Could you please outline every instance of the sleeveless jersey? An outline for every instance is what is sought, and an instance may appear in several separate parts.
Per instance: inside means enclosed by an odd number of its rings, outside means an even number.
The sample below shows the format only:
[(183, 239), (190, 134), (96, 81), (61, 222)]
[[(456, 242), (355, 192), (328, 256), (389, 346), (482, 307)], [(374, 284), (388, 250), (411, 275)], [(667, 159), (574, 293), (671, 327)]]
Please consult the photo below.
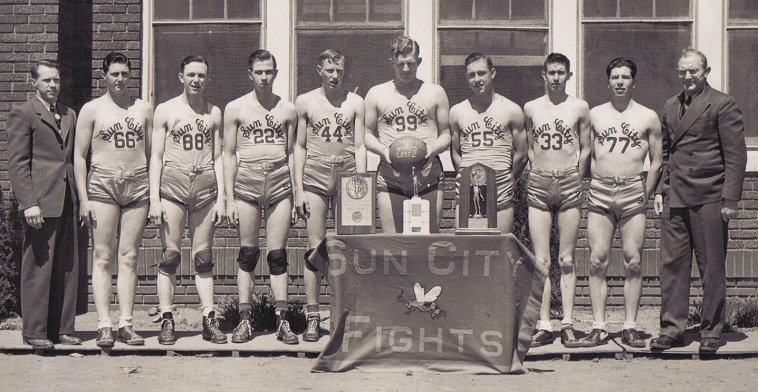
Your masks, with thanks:
[(124, 172), (130, 172), (138, 168), (146, 166), (144, 119), (136, 103), (125, 110), (113, 104), (113, 109), (100, 111), (97, 115), (94, 124), (91, 143), (91, 162), (93, 167), (115, 169)]
[(306, 110), (309, 121), (307, 125), (306, 142), (308, 156), (322, 157), (337, 156), (345, 156), (354, 157), (354, 113), (347, 114), (345, 110), (333, 107), (326, 99), (312, 99)]
[(576, 164), (580, 147), (580, 143), (577, 126), (578, 117), (575, 110), (576, 106), (566, 103), (556, 106), (551, 106), (547, 109), (543, 107), (535, 111), (532, 119), (533, 123), (532, 136), (533, 149), (535, 153), (535, 162), (544, 160), (572, 162), (572, 166)]
[[(471, 108), (470, 103), (467, 99), (464, 104), (468, 106), (459, 123), (460, 128), (461, 166), (463, 168), (479, 163), (486, 165), (497, 171), (512, 170), (512, 153), (513, 147), (512, 130), (495, 117), (490, 110), (480, 113)], [(497, 105), (496, 101), (491, 107)]]
[(394, 92), (391, 94), (387, 94), (379, 105), (377, 132), (379, 141), (384, 145), (389, 146), (398, 138), (405, 136), (415, 136), (426, 142), (434, 142), (438, 136), (438, 131), (436, 121), (436, 114), (433, 103), (428, 95), (415, 94), (411, 99), (407, 99), (401, 94)]
[(173, 162), (182, 165), (204, 167), (213, 165), (213, 149), (214, 145), (212, 123), (210, 114), (198, 114), (186, 108), (182, 113), (172, 113), (169, 119), (169, 129), (166, 134), (164, 160)]
[(287, 157), (287, 130), (283, 120), (279, 115), (279, 110), (282, 100), (269, 112), (259, 106), (245, 105), (240, 115), (241, 125), (237, 128), (236, 139), (236, 152), (241, 162), (277, 162)]

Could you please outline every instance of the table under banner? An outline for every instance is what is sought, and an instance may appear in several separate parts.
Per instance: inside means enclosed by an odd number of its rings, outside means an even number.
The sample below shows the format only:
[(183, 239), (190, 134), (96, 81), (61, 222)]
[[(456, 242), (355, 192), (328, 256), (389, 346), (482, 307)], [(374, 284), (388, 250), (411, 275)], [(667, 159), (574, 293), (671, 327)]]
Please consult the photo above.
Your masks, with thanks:
[(311, 256), (311, 263), (328, 275), (332, 289), (331, 306), (332, 324), (331, 339), (314, 366), (313, 371), (336, 372), (351, 370), (402, 372), (413, 370), (490, 374), (524, 372), (523, 363), (538, 316), (544, 281), (547, 271), (513, 235), (405, 235), (383, 234), (339, 236), (330, 234)]

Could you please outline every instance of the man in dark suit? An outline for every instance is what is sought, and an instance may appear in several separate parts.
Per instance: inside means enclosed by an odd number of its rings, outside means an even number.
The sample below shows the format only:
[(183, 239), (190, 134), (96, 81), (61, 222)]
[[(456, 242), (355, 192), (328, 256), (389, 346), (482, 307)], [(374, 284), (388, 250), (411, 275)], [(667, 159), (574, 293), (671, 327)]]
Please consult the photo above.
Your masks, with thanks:
[(662, 302), (660, 321), (660, 336), (651, 340), (651, 349), (666, 349), (682, 344), (688, 313), (692, 253), (694, 249), (703, 286), (700, 333), (700, 352), (713, 353), (720, 347), (719, 339), (723, 324), (726, 289), (725, 266), (729, 220), (737, 214), (737, 204), (741, 197), (747, 157), (742, 114), (734, 98), (710, 87), (706, 80), (710, 70), (705, 55), (694, 49), (686, 49), (679, 59), (677, 72), (685, 90), (666, 101), (662, 115), (662, 125), (664, 144), (664, 174), (656, 193), (654, 205), (656, 212), (661, 215), (661, 280)]
[(64, 344), (78, 344), (82, 341), (73, 335), (76, 309), (78, 274), (77, 237), (75, 208), (76, 194), (72, 160), (76, 115), (73, 110), (57, 102), (60, 89), (60, 76), (57, 62), (41, 61), (32, 68), (31, 74), (36, 93), (29, 101), (11, 111), (7, 123), (10, 181), (18, 203), (18, 209), (23, 213), (24, 235), (21, 274), (21, 304), (24, 342), (39, 350), (53, 348), (53, 342)]

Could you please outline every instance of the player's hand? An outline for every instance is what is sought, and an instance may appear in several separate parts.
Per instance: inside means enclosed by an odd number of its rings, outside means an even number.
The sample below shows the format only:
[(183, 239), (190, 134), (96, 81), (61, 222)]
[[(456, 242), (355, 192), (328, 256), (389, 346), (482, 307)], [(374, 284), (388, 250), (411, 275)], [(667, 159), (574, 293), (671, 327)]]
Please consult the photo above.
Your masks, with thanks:
[(81, 201), (79, 209), (79, 217), (82, 225), (86, 225), (89, 229), (93, 228), (96, 223), (96, 214), (89, 201)]
[(165, 211), (160, 201), (151, 201), (149, 209), (148, 218), (151, 223), (157, 226), (163, 225), (161, 224), (168, 219)]
[(427, 150), (425, 158), (427, 161), (435, 155), (436, 155), (435, 149), (432, 143), (426, 142), (425, 141), (426, 146), (426, 150)]
[(655, 213), (660, 216), (662, 214), (663, 210), (663, 195), (657, 193), (654, 197), (654, 205), (653, 203)]
[(309, 218), (311, 210), (308, 200), (303, 192), (295, 192), (294, 205), (296, 214), (304, 219)]
[(736, 217), (738, 211), (737, 201), (733, 200), (729, 200), (723, 199), (721, 205), (721, 213), (723, 221), (728, 222), (732, 218)]
[(227, 220), (233, 225), (238, 225), (239, 223), (239, 215), (235, 200), (233, 199), (232, 199), (227, 202), (226, 210)]
[(44, 219), (41, 214), (41, 210), (39, 206), (33, 206), (24, 210), (24, 217), (28, 225), (35, 229), (40, 229), (44, 223)]
[(385, 147), (382, 151), (382, 157), (387, 163), (392, 164), (390, 157), (390, 152), (389, 147)]
[(220, 227), (227, 218), (225, 205), (225, 201), (217, 201), (214, 205), (212, 209), (212, 218), (214, 222), (216, 227)]

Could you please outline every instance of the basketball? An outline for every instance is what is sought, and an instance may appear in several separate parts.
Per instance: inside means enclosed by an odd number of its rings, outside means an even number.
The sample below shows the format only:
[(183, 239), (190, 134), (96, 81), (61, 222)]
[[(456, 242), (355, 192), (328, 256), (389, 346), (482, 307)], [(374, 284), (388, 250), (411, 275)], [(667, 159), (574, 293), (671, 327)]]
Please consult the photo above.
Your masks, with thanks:
[(389, 154), (392, 166), (397, 170), (403, 172), (410, 173), (414, 167), (418, 170), (423, 166), (426, 160), (427, 149), (426, 144), (423, 140), (413, 136), (405, 136), (395, 140), (390, 146)]

